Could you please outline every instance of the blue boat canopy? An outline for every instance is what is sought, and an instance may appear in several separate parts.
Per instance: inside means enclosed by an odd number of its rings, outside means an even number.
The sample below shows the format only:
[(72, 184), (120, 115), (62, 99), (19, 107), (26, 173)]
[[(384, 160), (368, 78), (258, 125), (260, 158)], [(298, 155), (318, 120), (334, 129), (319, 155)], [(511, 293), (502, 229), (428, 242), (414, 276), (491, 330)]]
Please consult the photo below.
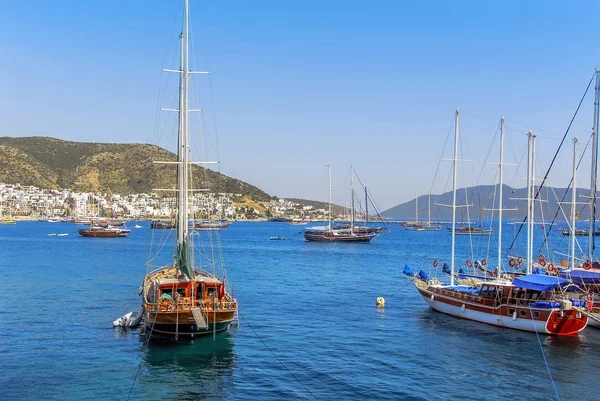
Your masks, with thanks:
[(540, 291), (549, 291), (561, 286), (566, 286), (570, 283), (568, 280), (554, 276), (546, 276), (542, 275), (530, 274), (513, 279), (513, 285), (522, 288)]
[(446, 273), (451, 273), (451, 270), (447, 263), (444, 263), (442, 269), (443, 272)]
[(560, 275), (561, 278), (571, 278), (574, 283), (579, 285), (584, 284), (596, 284), (596, 285), (600, 284), (600, 272), (596, 271), (578, 270), (574, 270), (569, 272), (561, 274)]
[(414, 276), (414, 274), (411, 270), (409, 266), (406, 263), (404, 267), (403, 273), (408, 276)]
[(418, 277), (422, 279), (422, 280), (429, 281), (429, 278), (427, 274), (422, 270), (420, 270), (418, 274)]

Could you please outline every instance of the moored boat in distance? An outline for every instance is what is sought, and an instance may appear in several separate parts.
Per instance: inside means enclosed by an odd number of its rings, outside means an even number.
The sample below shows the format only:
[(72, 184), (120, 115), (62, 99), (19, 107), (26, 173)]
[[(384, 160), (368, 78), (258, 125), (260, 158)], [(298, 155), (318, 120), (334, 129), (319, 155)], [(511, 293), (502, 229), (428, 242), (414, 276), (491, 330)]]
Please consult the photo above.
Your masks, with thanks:
[(418, 222), (418, 194), (415, 194), (415, 222), (406, 222), (402, 224), (404, 229), (410, 231), (439, 231), (442, 227), (431, 223), (431, 197), (429, 193), (428, 200), (428, 218), (427, 222)]
[(105, 238), (112, 237), (126, 237), (130, 230), (109, 226), (106, 227), (93, 225), (87, 228), (78, 230), (79, 235), (86, 237), (101, 237)]
[[(589, 236), (589, 231), (584, 229), (576, 229), (574, 233), (575, 236)], [(562, 229), (560, 230), (563, 236), (570, 236), (571, 234), (571, 230), (569, 229)], [(600, 236), (600, 230), (596, 230), (593, 234), (595, 236)]]
[(286, 217), (271, 217), (267, 220), (270, 222), (287, 222), (291, 221), (291, 219)]
[(351, 182), (352, 206), (351, 210), (352, 214), (351, 218), (351, 222), (349, 226), (345, 225), (339, 226), (334, 225), (332, 221), (331, 208), (331, 166), (328, 164), (329, 186), (329, 204), (328, 225), (324, 226), (307, 228), (303, 232), (304, 237), (307, 241), (316, 242), (360, 242), (364, 243), (369, 242), (382, 230), (378, 228), (371, 228), (368, 226), (363, 226), (364, 231), (360, 232), (356, 231), (354, 211), (354, 172), (352, 168)]
[(335, 230), (311, 228), (311, 229), (304, 230), (304, 237), (307, 241), (320, 242), (369, 242), (378, 234), (372, 233), (360, 233), (352, 232), (349, 230)]
[[(493, 231), (493, 229), (485, 229), (481, 227), (462, 226), (464, 227), (459, 227), (455, 229), (455, 234), (458, 235), (490, 235)], [(451, 227), (446, 228), (450, 231), (452, 231)]]
[(158, 220), (154, 220), (150, 222), (150, 228), (157, 229), (171, 229), (175, 228), (175, 221), (171, 219), (167, 220), (168, 219), (162, 219)]
[(233, 223), (227, 220), (218, 220), (216, 221), (200, 221), (194, 222), (193, 226), (194, 226), (195, 229), (204, 230), (217, 230), (222, 228), (226, 228)]
[(308, 224), (308, 221), (303, 219), (294, 219), (286, 221), (287, 224), (292, 225), (304, 225)]

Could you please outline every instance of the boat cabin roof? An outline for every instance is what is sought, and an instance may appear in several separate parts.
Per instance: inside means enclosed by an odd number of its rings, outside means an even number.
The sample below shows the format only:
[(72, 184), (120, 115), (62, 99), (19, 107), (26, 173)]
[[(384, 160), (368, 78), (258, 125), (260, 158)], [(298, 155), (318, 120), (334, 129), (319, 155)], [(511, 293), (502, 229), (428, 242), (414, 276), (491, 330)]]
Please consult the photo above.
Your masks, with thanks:
[[(167, 278), (162, 278), (158, 280), (158, 285), (171, 284), (186, 284), (191, 281), (186, 277), (172, 278), (174, 277), (165, 277)], [(199, 282), (217, 284), (221, 282), (219, 279), (211, 277), (200, 276), (196, 276), (194, 282), (201, 283)]]

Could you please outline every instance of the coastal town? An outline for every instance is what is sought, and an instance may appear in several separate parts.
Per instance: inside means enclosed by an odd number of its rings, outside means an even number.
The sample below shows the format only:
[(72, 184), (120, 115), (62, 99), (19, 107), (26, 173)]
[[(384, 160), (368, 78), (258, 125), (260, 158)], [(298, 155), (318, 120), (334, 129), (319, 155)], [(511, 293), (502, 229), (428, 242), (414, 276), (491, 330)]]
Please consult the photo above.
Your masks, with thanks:
[[(0, 216), (23, 220), (36, 219), (68, 219), (104, 217), (141, 220), (167, 218), (174, 216), (176, 212), (176, 198), (167, 194), (147, 193), (123, 195), (111, 193), (109, 189), (104, 192), (77, 192), (64, 189), (44, 189), (33, 186), (0, 183)], [(194, 194), (190, 201), (190, 212), (202, 219), (254, 220), (289, 219), (324, 220), (328, 213), (327, 207), (318, 208), (312, 205), (306, 205), (286, 199), (273, 199), (267, 202), (256, 202), (240, 194), (203, 192)]]

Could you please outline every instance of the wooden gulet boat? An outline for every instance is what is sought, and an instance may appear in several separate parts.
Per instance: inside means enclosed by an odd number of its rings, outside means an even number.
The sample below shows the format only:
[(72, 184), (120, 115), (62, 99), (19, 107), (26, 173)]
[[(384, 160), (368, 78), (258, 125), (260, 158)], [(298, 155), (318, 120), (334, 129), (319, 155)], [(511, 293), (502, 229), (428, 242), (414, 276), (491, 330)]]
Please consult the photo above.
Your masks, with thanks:
[(174, 220), (155, 220), (150, 223), (150, 228), (155, 229), (171, 229), (175, 228), (175, 224)]
[[(531, 274), (533, 234), (532, 230), (531, 201), (534, 172), (533, 165), (535, 142), (535, 136), (529, 132), (528, 173), (528, 214), (527, 275), (508, 281), (498, 279), (482, 282), (477, 282), (473, 285), (455, 285), (455, 272), (456, 198), (456, 185), (458, 152), (459, 112), (457, 108), (455, 118), (455, 128), (453, 170), (453, 212), (450, 284), (442, 284), (436, 278), (431, 279), (421, 270), (415, 275), (406, 264), (404, 272), (414, 284), (418, 292), (434, 310), (456, 317), (507, 328), (554, 335), (573, 335), (584, 329), (589, 321), (583, 308), (587, 302), (568, 297), (565, 291), (571, 283), (567, 280), (558, 277)], [(504, 121), (502, 117), (500, 140), (500, 181), (499, 188), (502, 188)], [(500, 267), (501, 257), (501, 239), (498, 240), (498, 262)], [(502, 198), (500, 198), (499, 221), (502, 222)]]
[(193, 267), (194, 259), (191, 254), (193, 247), (192, 239), (189, 234), (188, 217), (188, 200), (190, 189), (188, 185), (190, 176), (190, 161), (188, 124), (189, 100), (188, 90), (190, 72), (188, 66), (188, 0), (185, 0), (183, 31), (180, 36), (181, 46), (181, 68), (176, 72), (180, 74), (179, 97), (179, 118), (177, 174), (177, 202), (178, 206), (175, 226), (176, 234), (176, 248), (173, 265), (161, 267), (145, 275), (142, 291), (144, 314), (144, 326), (146, 334), (152, 338), (158, 336), (189, 338), (226, 330), (237, 317), (238, 303), (226, 290), (225, 280), (217, 278), (215, 273)]
[(413, 222), (403, 224), (403, 228), (408, 231), (439, 231), (442, 227), (438, 225), (432, 225), (431, 220), (431, 212), (430, 208), (431, 202), (431, 197), (429, 193), (428, 200), (428, 219), (427, 223), (418, 221), (418, 194), (416, 194), (415, 201), (415, 221)]
[(106, 224), (99, 225), (95, 224), (92, 219), (90, 227), (78, 230), (79, 235), (85, 237), (89, 237), (96, 238), (94, 237), (105, 238), (126, 237), (131, 231), (128, 229), (116, 227)]
[(378, 233), (378, 231), (367, 230), (359, 232), (355, 231), (354, 220), (354, 193), (353, 180), (354, 176), (352, 172), (352, 182), (351, 186), (352, 192), (352, 219), (350, 227), (336, 228), (332, 225), (331, 204), (331, 166), (328, 164), (329, 186), (329, 206), (328, 225), (323, 227), (313, 227), (304, 230), (304, 237), (307, 241), (314, 242), (355, 242), (366, 243), (371, 241)]
[(219, 230), (219, 229), (228, 227), (232, 223), (229, 221), (225, 220), (222, 220), (218, 221), (199, 221), (194, 223), (194, 228), (198, 229), (199, 230)]

